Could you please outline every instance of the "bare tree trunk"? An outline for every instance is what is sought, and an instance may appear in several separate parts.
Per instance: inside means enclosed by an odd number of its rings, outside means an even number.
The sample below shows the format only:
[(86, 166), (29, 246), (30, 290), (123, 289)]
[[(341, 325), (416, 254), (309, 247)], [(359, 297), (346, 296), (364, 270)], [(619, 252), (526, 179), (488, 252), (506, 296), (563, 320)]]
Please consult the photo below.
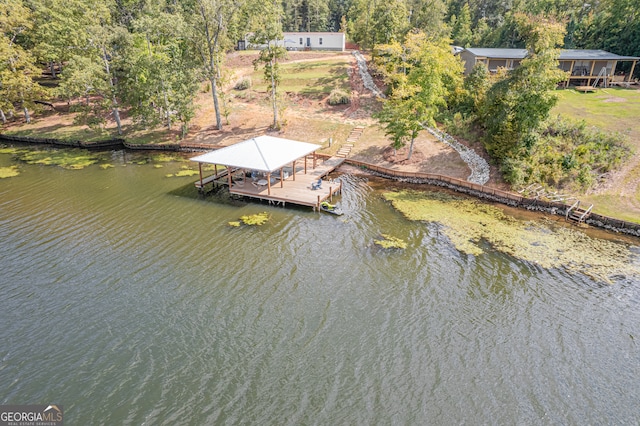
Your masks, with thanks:
[(24, 115), (25, 117), (26, 123), (30, 123), (31, 121), (30, 115), (28, 110), (26, 106), (23, 106)]
[(172, 129), (171, 115), (170, 109), (167, 92), (165, 89), (164, 85), (164, 81), (161, 81), (161, 88), (163, 92), (164, 103), (164, 107), (166, 116), (167, 127), (169, 131)]
[[(167, 92), (164, 83), (164, 79), (161, 78), (161, 88), (163, 96), (165, 117), (168, 130), (171, 130), (172, 126), (170, 109)], [(152, 57), (152, 46), (150, 41), (147, 36), (147, 42), (148, 54), (151, 59)]]
[(216, 127), (218, 130), (222, 130), (222, 123), (218, 97), (217, 90), (217, 79), (215, 75), (211, 75), (210, 80), (214, 105), (216, 120)]
[(407, 160), (410, 160), (413, 152), (415, 138), (417, 133), (413, 132), (410, 144), (409, 149)]
[(273, 119), (274, 119), (273, 124), (273, 129), (279, 129), (278, 114), (277, 101), (276, 94), (277, 96), (276, 89), (276, 83), (274, 73), (274, 68), (275, 64), (273, 64), (272, 67), (271, 79), (272, 93)]
[(112, 109), (116, 123), (117, 127), (117, 131), (118, 135), (122, 135), (122, 130), (117, 99), (115, 93), (115, 86), (113, 78), (110, 71), (110, 67), (106, 50), (103, 46), (102, 51), (103, 55), (103, 59), (105, 66), (105, 70), (107, 74), (109, 81), (110, 87), (112, 94)]
[(56, 62), (52, 61), (50, 63), (50, 68), (52, 75), (52, 76), (55, 80), (57, 77), (55, 69), (55, 63)]
[(120, 118), (117, 100), (114, 93), (112, 100), (114, 106), (113, 107), (113, 112), (117, 127), (117, 131), (118, 135), (122, 135), (121, 119)]
[(0, 119), (1, 119), (3, 124), (6, 124), (7, 120), (3, 110), (1, 108), (0, 110)]

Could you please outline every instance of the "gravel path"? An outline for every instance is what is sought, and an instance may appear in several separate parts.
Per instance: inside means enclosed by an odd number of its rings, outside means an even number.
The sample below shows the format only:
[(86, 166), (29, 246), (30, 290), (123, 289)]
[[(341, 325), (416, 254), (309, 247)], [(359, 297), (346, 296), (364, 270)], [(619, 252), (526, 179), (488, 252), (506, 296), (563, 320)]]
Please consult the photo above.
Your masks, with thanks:
[[(424, 128), (435, 137), (458, 152), (461, 158), (471, 169), (471, 173), (467, 179), (468, 182), (484, 185), (489, 180), (490, 174), (490, 168), (487, 162), (472, 149), (458, 142), (451, 136), (437, 129), (430, 128), (425, 126)], [(375, 84), (371, 76), (368, 71), (366, 60), (359, 51), (354, 51), (353, 54), (357, 61), (359, 72), (365, 87), (378, 97), (385, 98), (385, 96)]]

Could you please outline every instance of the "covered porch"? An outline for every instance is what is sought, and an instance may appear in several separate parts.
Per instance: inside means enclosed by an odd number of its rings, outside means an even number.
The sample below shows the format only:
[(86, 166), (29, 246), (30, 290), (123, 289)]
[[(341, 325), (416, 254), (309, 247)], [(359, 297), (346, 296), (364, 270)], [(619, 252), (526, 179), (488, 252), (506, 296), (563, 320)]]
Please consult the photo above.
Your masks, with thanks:
[[(629, 85), (633, 83), (633, 76), (637, 63), (640, 58), (634, 57), (622, 56), (601, 50), (563, 50), (559, 59), (559, 67), (568, 74), (565, 86), (591, 86), (595, 87), (599, 85), (606, 87), (613, 85)], [(628, 73), (621, 72), (619, 64), (628, 63), (630, 68)]]

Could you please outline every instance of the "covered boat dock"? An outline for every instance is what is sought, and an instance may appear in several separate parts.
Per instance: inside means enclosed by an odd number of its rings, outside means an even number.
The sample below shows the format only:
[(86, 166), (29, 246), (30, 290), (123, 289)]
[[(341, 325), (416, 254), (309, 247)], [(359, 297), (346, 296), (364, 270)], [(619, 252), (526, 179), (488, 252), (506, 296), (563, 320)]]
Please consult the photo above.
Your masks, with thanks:
[[(345, 159), (332, 157), (321, 162), (315, 152), (322, 147), (314, 144), (269, 136), (260, 136), (191, 158), (191, 160), (199, 163), (200, 180), (194, 183), (201, 189), (206, 183), (224, 177), (224, 181), (228, 186), (231, 194), (259, 199), (282, 205), (289, 203), (308, 206), (318, 209), (322, 201), (331, 200), (332, 196), (341, 191), (341, 182), (323, 181), (322, 178), (338, 167)], [(211, 164), (225, 166), (226, 170), (208, 177), (203, 177), (202, 164)]]

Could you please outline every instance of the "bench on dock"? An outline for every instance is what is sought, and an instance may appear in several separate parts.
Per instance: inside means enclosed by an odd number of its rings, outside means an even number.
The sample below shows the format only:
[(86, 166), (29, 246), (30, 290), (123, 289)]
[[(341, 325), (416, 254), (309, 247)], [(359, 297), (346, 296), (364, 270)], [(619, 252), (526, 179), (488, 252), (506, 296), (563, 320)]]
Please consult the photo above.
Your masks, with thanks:
[(218, 178), (218, 176), (216, 175), (212, 175), (208, 177), (201, 180), (203, 181), (198, 180), (194, 183), (196, 188), (201, 189), (203, 188), (203, 186), (214, 181), (214, 180)]
[[(202, 179), (202, 182), (199, 178), (196, 182), (194, 182), (195, 187), (200, 190), (207, 184), (212, 182), (222, 177), (227, 176), (229, 169), (225, 169), (217, 173)], [(234, 167), (231, 171), (231, 173), (233, 173), (239, 169)]]

